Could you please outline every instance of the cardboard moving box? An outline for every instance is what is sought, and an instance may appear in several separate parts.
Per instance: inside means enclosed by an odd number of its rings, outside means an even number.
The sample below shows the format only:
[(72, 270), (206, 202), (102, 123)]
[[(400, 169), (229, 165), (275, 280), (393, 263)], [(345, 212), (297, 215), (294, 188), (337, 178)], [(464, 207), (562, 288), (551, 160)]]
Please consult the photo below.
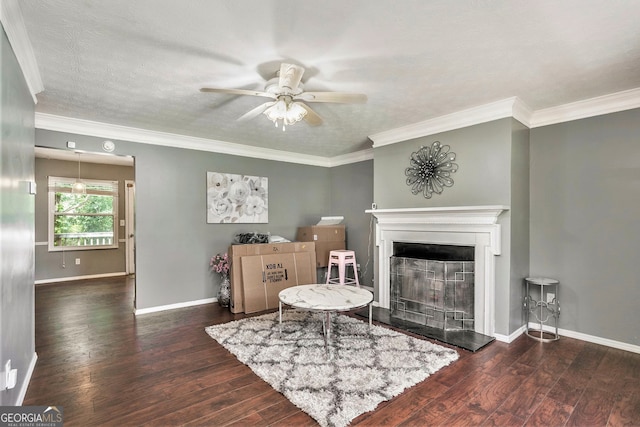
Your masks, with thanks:
[(278, 295), (281, 290), (301, 284), (315, 283), (314, 253), (309, 252), (297, 252), (272, 255), (248, 256), (242, 257), (241, 261), (242, 265), (243, 291), (244, 296), (243, 301), (245, 313), (252, 313), (278, 307), (279, 300)]
[(345, 227), (344, 223), (339, 225), (318, 225), (303, 227), (299, 227), (297, 230), (296, 240), (301, 241), (312, 241), (317, 242), (334, 241), (345, 241)]
[(297, 228), (296, 240), (303, 242), (315, 242), (316, 262), (316, 267), (324, 267), (328, 266), (328, 260), (330, 251), (335, 250), (342, 250), (346, 249), (345, 238), (345, 224), (337, 225), (317, 225)]
[[(245, 297), (242, 259), (255, 257), (259, 260), (260, 256), (269, 255), (277, 255), (296, 253), (308, 253), (307, 261), (310, 278), (304, 277), (304, 260), (299, 257), (294, 259), (295, 265), (291, 265), (291, 260), (287, 260), (286, 274), (287, 278), (286, 283), (290, 286), (313, 283), (316, 281), (314, 264), (315, 256), (315, 244), (311, 242), (289, 242), (285, 243), (261, 244), (232, 245), (228, 250), (232, 261), (231, 268), (231, 299), (230, 310), (234, 313), (245, 312)], [(251, 274), (249, 264), (263, 276), (263, 265), (258, 266), (247, 260), (247, 274)], [(297, 278), (298, 283), (292, 283), (290, 276), (293, 270), (298, 271)], [(256, 289), (255, 283), (248, 292), (255, 293)], [(253, 299), (256, 295), (247, 295), (246, 299)], [(277, 260), (270, 259), (271, 264), (278, 264)], [(279, 290), (275, 294), (276, 304), (273, 308), (277, 307), (277, 296)], [(261, 294), (264, 301), (264, 287)], [(270, 305), (268, 295), (266, 305)], [(265, 281), (267, 276), (265, 267)], [(274, 278), (273, 274), (268, 277)], [(260, 309), (265, 311), (267, 308)]]

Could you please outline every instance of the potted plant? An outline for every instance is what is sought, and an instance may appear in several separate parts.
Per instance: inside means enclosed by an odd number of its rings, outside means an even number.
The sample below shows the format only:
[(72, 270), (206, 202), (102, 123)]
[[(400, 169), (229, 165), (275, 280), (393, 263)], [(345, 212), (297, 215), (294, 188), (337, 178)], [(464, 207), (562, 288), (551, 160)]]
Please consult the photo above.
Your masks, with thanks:
[(221, 275), (221, 281), (217, 299), (220, 305), (224, 307), (228, 307), (230, 303), (230, 287), (229, 274), (230, 264), (228, 254), (224, 253), (225, 254), (218, 254), (211, 258), (210, 263), (211, 270)]

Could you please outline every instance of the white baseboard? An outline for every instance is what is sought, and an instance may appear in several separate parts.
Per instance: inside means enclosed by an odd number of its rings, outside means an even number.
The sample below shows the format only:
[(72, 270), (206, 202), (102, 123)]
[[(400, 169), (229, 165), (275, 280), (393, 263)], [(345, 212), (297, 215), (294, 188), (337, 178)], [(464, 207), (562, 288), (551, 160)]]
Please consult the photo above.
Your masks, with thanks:
[(217, 298), (208, 298), (204, 299), (198, 300), (172, 304), (161, 306), (152, 307), (141, 309), (137, 309), (133, 311), (136, 316), (138, 315), (156, 312), (175, 309), (205, 304), (214, 303), (218, 301)]
[(71, 281), (90, 279), (101, 278), (116, 277), (121, 276), (125, 276), (128, 274), (125, 272), (116, 272), (112, 273), (108, 273), (88, 275), (67, 277), (44, 279), (37, 280), (33, 283), (37, 284), (35, 285), (42, 284)]
[[(640, 346), (595, 336), (560, 328), (558, 328), (558, 333), (559, 335), (609, 347), (631, 352), (640, 354)], [(508, 336), (497, 334), (494, 335), (497, 340), (507, 343), (511, 343), (522, 334), (524, 334), (526, 329), (524, 325)], [(555, 332), (555, 328), (549, 325), (543, 325), (543, 331), (554, 333)], [(536, 330), (540, 328), (539, 324), (530, 322), (529, 327)]]
[(521, 335), (525, 332), (525, 326), (524, 325), (509, 335), (495, 334), (494, 335), (497, 341), (508, 343), (512, 342)]
[[(558, 332), (560, 336), (564, 336), (609, 347), (640, 354), (640, 346), (636, 345), (613, 340), (605, 338), (586, 334), (561, 328), (558, 328)], [(543, 325), (543, 330), (549, 332), (555, 332), (555, 328), (547, 325)], [(529, 322), (530, 327), (535, 329), (540, 327), (539, 324)]]
[(22, 406), (22, 404), (26, 395), (29, 384), (34, 371), (37, 360), (37, 353), (34, 352), (26, 373), (23, 383), (22, 383), (16, 404), (16, 406)]

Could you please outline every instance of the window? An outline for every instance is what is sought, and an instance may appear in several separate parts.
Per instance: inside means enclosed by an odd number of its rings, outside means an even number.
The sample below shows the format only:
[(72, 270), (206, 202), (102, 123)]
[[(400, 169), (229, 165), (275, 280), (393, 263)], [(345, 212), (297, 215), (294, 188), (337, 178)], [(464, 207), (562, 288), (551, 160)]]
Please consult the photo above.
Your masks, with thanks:
[(48, 181), (49, 211), (49, 251), (98, 249), (117, 248), (118, 244), (117, 226), (118, 222), (118, 181), (81, 180), (86, 184), (86, 194), (71, 193), (72, 186), (76, 180), (72, 178), (54, 177), (49, 176)]

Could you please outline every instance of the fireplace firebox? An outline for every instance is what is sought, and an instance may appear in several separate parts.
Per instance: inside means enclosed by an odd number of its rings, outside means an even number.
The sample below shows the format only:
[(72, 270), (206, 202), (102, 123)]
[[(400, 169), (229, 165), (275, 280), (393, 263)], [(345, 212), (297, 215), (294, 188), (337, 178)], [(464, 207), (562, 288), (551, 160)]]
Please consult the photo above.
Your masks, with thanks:
[(394, 242), (393, 246), (394, 254), (390, 260), (391, 317), (444, 330), (474, 330), (474, 304), (475, 300), (474, 285), (474, 248), (466, 246), (438, 245), (401, 242)]

